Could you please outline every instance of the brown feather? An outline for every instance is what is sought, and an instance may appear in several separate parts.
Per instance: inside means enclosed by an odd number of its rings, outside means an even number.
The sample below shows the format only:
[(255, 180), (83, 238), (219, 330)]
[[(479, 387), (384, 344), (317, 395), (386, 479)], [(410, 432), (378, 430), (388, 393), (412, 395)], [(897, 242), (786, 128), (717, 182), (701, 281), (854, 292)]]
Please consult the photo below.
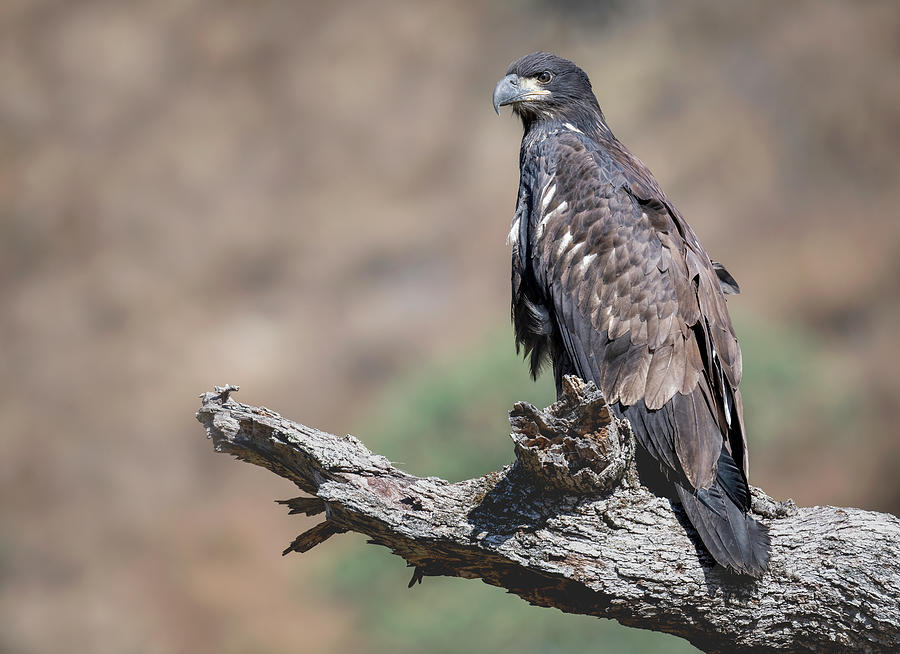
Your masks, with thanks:
[(698, 389), (687, 395), (678, 395), (674, 397), (677, 429), (675, 435), (675, 450), (685, 474), (693, 487), (697, 489), (708, 489), (712, 484), (716, 476), (718, 458), (722, 447), (722, 440), (717, 427), (703, 400), (702, 390)]
[(677, 383), (676, 376), (672, 374), (673, 368), (673, 357), (675, 353), (675, 344), (667, 344), (653, 352), (649, 367), (645, 395), (645, 402), (648, 409), (653, 410), (658, 409), (663, 406), (667, 397), (671, 397), (677, 389)]

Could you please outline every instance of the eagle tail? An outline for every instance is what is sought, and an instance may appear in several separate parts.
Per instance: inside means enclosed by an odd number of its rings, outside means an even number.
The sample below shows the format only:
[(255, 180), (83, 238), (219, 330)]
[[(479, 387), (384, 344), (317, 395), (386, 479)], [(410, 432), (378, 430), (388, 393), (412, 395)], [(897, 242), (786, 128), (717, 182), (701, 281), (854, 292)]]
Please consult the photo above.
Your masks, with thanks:
[(710, 488), (695, 490), (676, 482), (675, 486), (686, 514), (713, 558), (721, 565), (739, 574), (759, 578), (768, 567), (770, 544), (768, 528), (747, 515), (749, 499), (743, 477), (727, 450), (723, 449), (719, 459), (717, 476)]

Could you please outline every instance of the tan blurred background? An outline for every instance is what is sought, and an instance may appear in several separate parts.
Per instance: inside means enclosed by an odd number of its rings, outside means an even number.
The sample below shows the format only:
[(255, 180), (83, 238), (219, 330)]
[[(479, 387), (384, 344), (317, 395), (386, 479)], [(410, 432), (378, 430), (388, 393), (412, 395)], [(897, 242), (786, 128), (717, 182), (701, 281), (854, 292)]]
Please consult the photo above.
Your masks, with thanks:
[[(0, 652), (276, 652), (463, 651), (467, 636), (489, 651), (584, 651), (585, 642), (605, 651), (630, 651), (640, 634), (609, 623), (532, 607), (476, 582), (431, 580), (409, 592), (403, 564), (348, 534), (306, 555), (281, 558), (280, 550), (310, 523), (288, 515), (271, 500), (295, 494), (291, 485), (262, 470), (214, 454), (193, 416), (201, 392), (223, 382), (241, 383), (240, 399), (337, 433), (352, 432), (418, 473), (471, 477), (512, 458), (502, 425), (511, 399), (547, 398), (547, 385), (532, 387), (514, 358), (508, 318), (508, 249), (504, 243), (516, 195), (519, 124), (491, 112), (490, 93), (511, 59), (547, 48), (574, 59), (588, 72), (613, 130), (651, 167), (714, 257), (725, 263), (744, 291), (730, 302), (743, 348), (754, 483), (804, 504), (829, 503), (900, 512), (897, 400), (900, 395), (900, 6), (893, 2), (578, 2), (436, 3), (3, 0), (0, 11), (0, 511)], [(680, 640), (660, 636), (644, 651), (692, 651)]]

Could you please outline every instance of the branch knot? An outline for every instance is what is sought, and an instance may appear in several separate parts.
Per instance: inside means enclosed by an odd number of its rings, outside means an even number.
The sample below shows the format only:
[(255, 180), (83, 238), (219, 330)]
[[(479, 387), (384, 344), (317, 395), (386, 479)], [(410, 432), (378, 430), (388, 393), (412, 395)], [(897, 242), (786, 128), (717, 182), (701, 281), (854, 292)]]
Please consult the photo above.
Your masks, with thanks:
[(624, 477), (629, 486), (636, 475), (626, 474), (634, 459), (634, 439), (628, 422), (618, 420), (612, 415), (602, 394), (593, 382), (585, 382), (574, 376), (564, 376), (561, 395), (557, 402), (541, 411), (528, 402), (517, 402), (509, 415), (517, 460), (526, 473), (543, 486), (574, 494), (591, 495), (611, 491)]

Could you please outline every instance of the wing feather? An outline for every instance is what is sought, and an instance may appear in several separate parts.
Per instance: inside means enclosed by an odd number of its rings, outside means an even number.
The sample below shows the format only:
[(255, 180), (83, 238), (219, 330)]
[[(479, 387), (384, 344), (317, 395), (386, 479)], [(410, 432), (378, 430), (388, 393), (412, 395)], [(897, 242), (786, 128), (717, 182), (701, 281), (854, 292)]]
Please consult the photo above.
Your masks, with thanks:
[[(622, 179), (609, 178), (582, 144), (560, 139), (558, 158), (552, 171), (544, 171), (535, 184), (540, 194), (554, 192), (547, 203), (539, 197), (531, 224), (541, 224), (540, 237), (533, 230), (532, 265), (539, 280), (546, 286), (567, 354), (583, 377), (597, 381), (609, 402), (630, 406), (642, 402), (647, 410), (657, 411), (676, 398), (673, 428), (655, 450), (675, 453), (671, 460), (676, 473), (687, 478), (695, 489), (709, 484), (723, 435), (717, 417), (727, 417), (721, 382), (715, 377), (719, 369), (730, 390), (735, 391), (739, 381), (740, 357), (716, 271), (689, 228), (664, 200), (640, 198)], [(701, 441), (696, 435), (698, 428), (719, 436), (719, 443)], [(713, 373), (697, 340), (710, 344)], [(703, 380), (714, 409), (710, 414), (704, 392), (697, 387)]]

